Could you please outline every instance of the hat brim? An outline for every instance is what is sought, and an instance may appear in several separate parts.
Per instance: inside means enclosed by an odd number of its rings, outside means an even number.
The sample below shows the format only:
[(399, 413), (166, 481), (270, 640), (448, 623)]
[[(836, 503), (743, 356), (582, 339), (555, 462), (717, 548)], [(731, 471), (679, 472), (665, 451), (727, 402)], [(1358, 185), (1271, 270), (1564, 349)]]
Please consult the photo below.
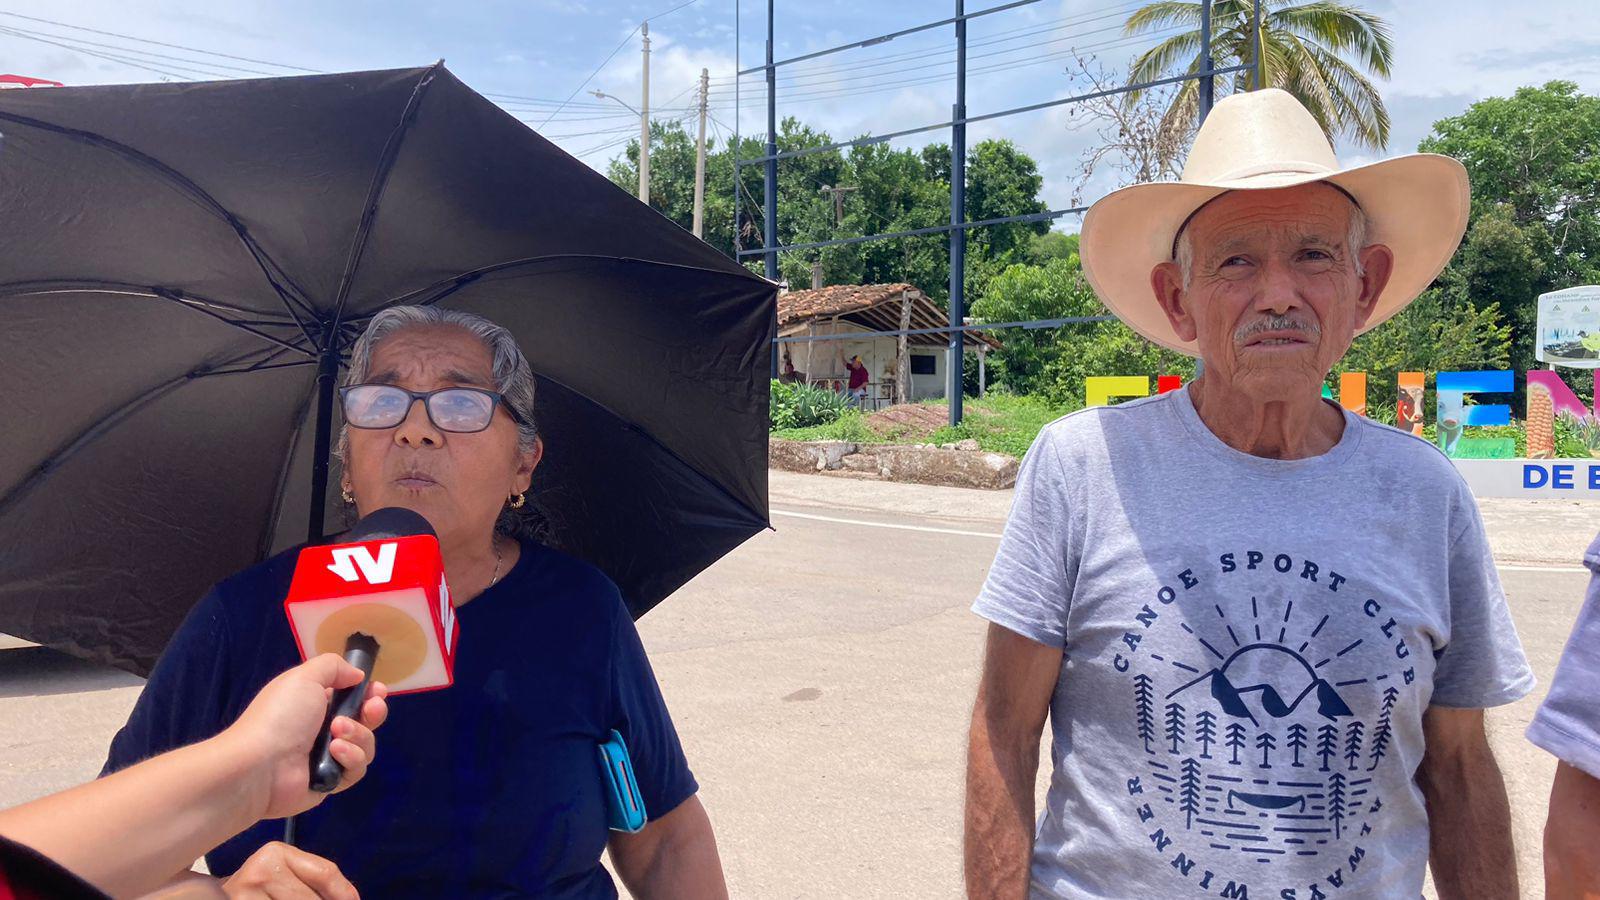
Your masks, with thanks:
[(1394, 254), (1394, 269), (1372, 315), (1357, 334), (1373, 329), (1395, 315), (1427, 288), (1452, 257), (1464, 234), (1470, 209), (1470, 192), (1466, 170), (1456, 159), (1436, 154), (1412, 154), (1328, 173), (1278, 173), (1212, 183), (1147, 183), (1119, 189), (1096, 202), (1086, 214), (1080, 234), (1080, 254), (1086, 278), (1107, 307), (1135, 331), (1153, 342), (1193, 357), (1200, 354), (1195, 342), (1180, 339), (1156, 298), (1150, 275), (1157, 265), (1171, 260), (1177, 228), (1204, 203), (1228, 191), (1277, 189), (1321, 181), (1334, 183), (1356, 198), (1369, 218), (1368, 244), (1386, 244)]

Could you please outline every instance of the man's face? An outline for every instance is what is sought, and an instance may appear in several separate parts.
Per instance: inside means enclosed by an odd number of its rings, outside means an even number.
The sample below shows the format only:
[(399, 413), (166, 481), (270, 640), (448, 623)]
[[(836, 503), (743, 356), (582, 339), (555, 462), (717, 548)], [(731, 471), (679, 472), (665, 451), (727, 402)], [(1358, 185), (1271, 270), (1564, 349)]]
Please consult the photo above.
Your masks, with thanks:
[[(1353, 204), (1335, 188), (1315, 183), (1285, 189), (1228, 192), (1202, 208), (1185, 229), (1193, 252), (1187, 287), (1177, 263), (1162, 263), (1152, 272), (1152, 284), (1180, 338), (1197, 341), (1208, 376), (1266, 400), (1319, 389), (1332, 366), (1347, 350), (1357, 329), (1368, 320), (1389, 274), (1392, 258), (1387, 247), (1376, 245), (1360, 248), (1347, 246)], [(1365, 272), (1357, 275), (1358, 258)]]

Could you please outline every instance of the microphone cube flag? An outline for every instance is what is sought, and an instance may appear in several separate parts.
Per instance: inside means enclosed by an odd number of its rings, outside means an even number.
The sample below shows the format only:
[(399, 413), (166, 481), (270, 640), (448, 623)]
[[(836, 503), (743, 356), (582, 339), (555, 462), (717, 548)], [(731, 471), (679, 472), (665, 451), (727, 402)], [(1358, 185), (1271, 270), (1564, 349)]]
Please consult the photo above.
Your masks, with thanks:
[(379, 648), (372, 679), (386, 683), (391, 695), (447, 688), (453, 681), (453, 666), (459, 629), (445, 578), (437, 539), (429, 533), (307, 548), (301, 551), (285, 604), (285, 611), (303, 660), (328, 651), (343, 656), (348, 638), (359, 631), (376, 639)]

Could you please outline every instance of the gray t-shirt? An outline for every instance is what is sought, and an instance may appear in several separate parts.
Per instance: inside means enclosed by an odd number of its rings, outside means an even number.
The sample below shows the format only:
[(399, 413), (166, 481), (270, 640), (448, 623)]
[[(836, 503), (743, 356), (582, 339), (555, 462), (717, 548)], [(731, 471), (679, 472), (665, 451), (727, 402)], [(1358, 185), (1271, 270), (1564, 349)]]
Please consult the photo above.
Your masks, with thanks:
[(1428, 819), (1414, 775), (1423, 757), (1422, 713), (1429, 704), (1478, 709), (1522, 698), (1534, 685), (1501, 590), (1476, 504), (1452, 465), (1436, 448), (1410, 435), (1348, 413), (1341, 441), (1321, 457), (1268, 460), (1234, 450), (1205, 428), (1186, 390), (1071, 415), (1045, 428), (1024, 461), (1004, 539), (973, 611), (1011, 631), (1064, 650), (1051, 707), (1054, 770), (1031, 861), (1034, 898), (1226, 897), (1245, 898), (1419, 897), (1428, 857)]
[(1562, 656), (1548, 694), (1527, 731), (1529, 740), (1570, 764), (1600, 779), (1600, 535), (1585, 552), (1584, 563), (1592, 572), (1586, 599)]

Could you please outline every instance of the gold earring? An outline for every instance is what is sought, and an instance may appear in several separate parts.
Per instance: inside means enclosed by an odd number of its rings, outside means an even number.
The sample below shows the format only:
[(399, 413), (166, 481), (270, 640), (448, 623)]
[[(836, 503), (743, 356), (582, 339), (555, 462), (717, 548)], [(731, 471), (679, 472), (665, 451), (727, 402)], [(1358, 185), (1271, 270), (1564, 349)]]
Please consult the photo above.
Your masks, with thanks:
[(520, 492), (509, 499), (509, 505), (511, 509), (516, 510), (523, 508), (525, 504), (525, 493)]
[(355, 498), (348, 487), (341, 487), (341, 496), (344, 503), (351, 505), (355, 505)]

